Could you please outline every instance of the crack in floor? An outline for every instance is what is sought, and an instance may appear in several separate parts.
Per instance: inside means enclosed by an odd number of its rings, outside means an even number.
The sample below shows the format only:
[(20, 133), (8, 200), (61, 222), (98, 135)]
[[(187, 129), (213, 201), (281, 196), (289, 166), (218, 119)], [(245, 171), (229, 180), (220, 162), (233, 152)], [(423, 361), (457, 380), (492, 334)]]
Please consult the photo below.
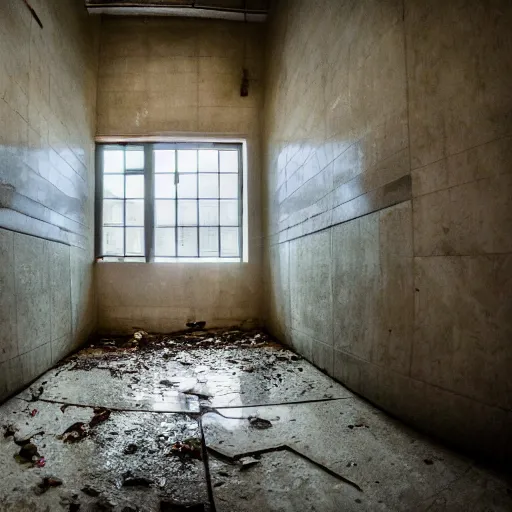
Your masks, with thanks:
[(221, 460), (234, 464), (241, 459), (245, 457), (256, 457), (267, 453), (271, 453), (283, 451), (287, 451), (296, 455), (304, 459), (310, 463), (321, 469), (328, 474), (353, 487), (360, 492), (363, 492), (362, 488), (356, 483), (331, 469), (300, 451), (287, 444), (283, 444), (274, 447), (266, 448), (238, 453), (232, 456), (221, 450), (210, 446), (207, 447), (208, 451)]
[[(234, 331), (216, 334), (200, 333), (148, 337), (144, 345), (135, 345), (131, 339), (97, 344), (71, 356), (10, 401), (21, 439), (36, 437), (41, 425), (46, 435), (34, 441), (48, 458), (47, 468), (61, 468), (69, 492), (77, 478), (76, 465), (85, 464), (89, 478), (107, 497), (120, 500), (119, 511), (127, 499), (137, 499), (137, 488), (124, 489), (122, 480), (127, 468), (134, 471), (132, 478), (147, 477), (155, 482), (140, 491), (140, 499), (170, 499), (191, 503), (190, 499), (210, 512), (253, 511), (303, 511), (430, 510), (440, 496), (452, 510), (467, 510), (473, 488), (479, 491), (477, 499), (489, 502), (486, 488), (499, 489), (500, 512), (512, 509), (506, 490), (489, 475), (483, 480), (479, 469), (387, 416), (313, 367), (299, 356), (272, 341), (269, 335)], [(71, 422), (90, 422), (89, 411), (99, 408), (116, 412), (83, 443), (64, 445), (52, 431), (65, 432)], [(29, 488), (42, 469), (21, 472), (12, 459), (12, 445), (6, 442), (0, 453), (0, 464), (18, 476), (0, 488), (0, 502), (15, 492), (7, 489)], [(459, 495), (454, 491), (455, 485), (468, 495), (466, 505), (458, 507)], [(157, 511), (163, 502), (145, 506), (139, 510)], [(62, 457), (78, 457), (68, 467)], [(199, 455), (193, 456), (185, 450), (196, 446)], [(250, 338), (267, 341), (254, 347)], [(78, 408), (61, 416), (57, 407), (63, 412), (69, 407)], [(57, 500), (57, 489), (44, 494), (49, 499), (53, 493)], [(252, 417), (260, 420), (259, 428), (250, 421)], [(85, 508), (92, 504), (80, 495)], [(403, 503), (404, 496), (417, 501)]]

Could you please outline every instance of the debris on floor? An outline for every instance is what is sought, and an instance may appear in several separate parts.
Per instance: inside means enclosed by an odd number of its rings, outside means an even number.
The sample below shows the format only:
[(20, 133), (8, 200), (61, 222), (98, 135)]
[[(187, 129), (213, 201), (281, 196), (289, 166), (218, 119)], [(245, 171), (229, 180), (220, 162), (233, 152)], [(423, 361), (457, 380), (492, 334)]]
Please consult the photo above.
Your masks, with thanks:
[(268, 420), (261, 418), (253, 416), (249, 416), (248, 420), (251, 427), (262, 430), (267, 429), (272, 427), (272, 423)]
[(62, 485), (63, 485), (63, 481), (60, 479), (55, 477), (49, 476), (43, 478), (42, 482), (40, 482), (34, 490), (36, 494), (40, 495), (46, 492), (51, 488), (54, 487), (58, 487)]
[(23, 444), (18, 455), (19, 459), (23, 462), (35, 462), (41, 459), (41, 457), (38, 452), (38, 447), (34, 444), (30, 442), (25, 443), (27, 444)]
[(101, 338), (60, 363), (23, 392), (0, 407), (0, 461), (3, 471), (0, 493), (1, 508), (7, 512), (71, 511), (154, 512), (162, 511), (217, 512), (296, 512), (381, 511), (438, 510), (436, 500), (441, 500), (446, 511), (485, 510), (503, 512), (512, 510), (512, 497), (506, 490), (512, 486), (505, 478), (495, 476), (411, 430), (372, 407), (260, 330), (206, 329), (203, 322), (190, 322), (185, 332), (157, 336), (137, 327), (132, 336)]
[(244, 457), (240, 459), (239, 460), (240, 466), (240, 470), (246, 470), (251, 467), (260, 462), (259, 459), (253, 458), (255, 457)]
[(30, 401), (34, 402), (38, 400), (40, 398), (44, 391), (44, 387), (42, 386), (40, 386), (36, 389), (31, 389), (31, 399)]
[(76, 422), (66, 429), (60, 438), (66, 443), (73, 443), (78, 442), (87, 437), (96, 426), (105, 421), (110, 417), (111, 411), (102, 407), (98, 407), (93, 409), (94, 415), (88, 424), (81, 422)]
[(150, 479), (143, 476), (135, 476), (132, 471), (128, 471), (123, 474), (122, 485), (126, 487), (132, 486), (143, 487), (149, 487), (154, 481)]
[(124, 450), (124, 453), (127, 455), (131, 455), (136, 453), (138, 449), (138, 446), (135, 444), (133, 443), (129, 443)]
[(186, 323), (186, 326), (191, 329), (194, 330), (202, 330), (205, 328), (206, 324), (206, 322), (204, 321), (198, 321), (196, 322), (190, 322)]
[(174, 454), (177, 454), (181, 456), (187, 456), (198, 460), (202, 460), (202, 447), (201, 440), (197, 438), (188, 438), (183, 441), (179, 441), (173, 444), (170, 451)]

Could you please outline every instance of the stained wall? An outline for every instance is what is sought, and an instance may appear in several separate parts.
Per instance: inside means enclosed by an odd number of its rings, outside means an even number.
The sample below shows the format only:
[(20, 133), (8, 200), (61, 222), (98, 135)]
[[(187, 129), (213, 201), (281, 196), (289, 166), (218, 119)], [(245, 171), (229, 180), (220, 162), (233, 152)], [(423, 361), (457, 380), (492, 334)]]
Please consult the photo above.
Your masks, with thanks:
[(266, 323), (273, 333), (344, 384), (390, 412), (465, 449), (495, 455), (510, 454), (512, 339), (512, 150), (512, 60), (512, 9), (509, 2), (391, 0), (339, 1), (284, 0), (276, 3), (268, 36), (265, 111), (263, 193), (266, 298)]
[(0, 400), (28, 383), (82, 343), (94, 328), (96, 311), (94, 302), (93, 259), (94, 138), (96, 121), (95, 109), (98, 38), (98, 25), (88, 16), (81, 2), (30, 0), (42, 24), (42, 29), (21, 0), (4, 0), (0, 7)]
[[(97, 265), (98, 308), (99, 330), (107, 332), (130, 332), (137, 327), (156, 332), (167, 332), (183, 328), (188, 320), (206, 321), (208, 326), (251, 325), (260, 322), (261, 283), (260, 160), (260, 122), (262, 91), (261, 77), (264, 40), (263, 25), (215, 20), (131, 17), (105, 17), (102, 23), (97, 111), (98, 115), (97, 137), (196, 137), (245, 139), (247, 144), (247, 178), (244, 184), (248, 199), (245, 209), (248, 218), (247, 261), (240, 263), (153, 263), (102, 262)], [(249, 97), (240, 97), (240, 88), (243, 66), (249, 70)]]

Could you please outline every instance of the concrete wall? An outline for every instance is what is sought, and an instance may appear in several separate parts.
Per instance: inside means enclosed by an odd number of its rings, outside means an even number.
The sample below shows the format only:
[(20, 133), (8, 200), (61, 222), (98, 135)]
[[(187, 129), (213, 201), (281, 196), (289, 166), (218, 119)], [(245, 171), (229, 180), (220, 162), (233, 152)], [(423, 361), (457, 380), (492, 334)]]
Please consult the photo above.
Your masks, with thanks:
[[(99, 329), (108, 332), (127, 332), (138, 326), (154, 332), (182, 329), (187, 320), (206, 320), (209, 326), (235, 324), (260, 317), (261, 274), (260, 185), (260, 149), (259, 145), (261, 98), (260, 78), (262, 63), (263, 25), (209, 20), (163, 18), (105, 17), (102, 26), (98, 95), (98, 136), (162, 136), (185, 135), (225, 136), (247, 138), (248, 180), (244, 185), (248, 189), (249, 263), (191, 264), (159, 263), (99, 263), (97, 271)], [(244, 61), (250, 75), (249, 97), (240, 97), (241, 74)]]
[(268, 40), (264, 143), (265, 258), (267, 323), (272, 332), (350, 388), (403, 419), (474, 452), (504, 456), (512, 454), (510, 435), (512, 427), (512, 291), (512, 59), (512, 5), (508, 2), (393, 0), (282, 1), (274, 12)]
[(95, 326), (95, 312), (93, 288), (93, 212), (94, 180), (93, 163), (98, 32), (80, 2), (30, 0), (44, 28), (38, 25), (23, 2), (16, 0), (3, 0), (0, 6), (0, 400), (22, 387), (80, 344)]

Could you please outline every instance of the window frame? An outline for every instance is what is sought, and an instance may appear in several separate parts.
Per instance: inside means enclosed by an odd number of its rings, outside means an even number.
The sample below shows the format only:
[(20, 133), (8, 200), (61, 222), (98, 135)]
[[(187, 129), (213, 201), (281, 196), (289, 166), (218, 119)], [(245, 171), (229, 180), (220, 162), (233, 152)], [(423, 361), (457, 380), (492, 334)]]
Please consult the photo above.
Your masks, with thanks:
[[(104, 141), (97, 141), (95, 147), (95, 173), (96, 179), (95, 196), (95, 255), (97, 260), (101, 261), (128, 262), (133, 261), (151, 263), (156, 261), (173, 263), (186, 262), (233, 262), (238, 263), (245, 261), (244, 250), (244, 217), (245, 213), (244, 178), (244, 142), (190, 141), (170, 141), (166, 140), (146, 142), (117, 140), (112, 142)], [(186, 226), (197, 229), (197, 256), (178, 256), (178, 220), (176, 213), (178, 206), (177, 182), (175, 182), (175, 220), (173, 228), (175, 229), (175, 256), (155, 256), (155, 206), (156, 202), (154, 185), (155, 181), (154, 150), (175, 150), (175, 174), (180, 175), (177, 165), (178, 149), (193, 150), (209, 149), (220, 150), (236, 150), (238, 158), (238, 196), (236, 200), (238, 204), (238, 225), (232, 227), (238, 227), (238, 256), (222, 256), (221, 248), (221, 221), (219, 215), (218, 226), (209, 226), (219, 228), (219, 254), (213, 257), (200, 255), (200, 227), (209, 227), (200, 225), (199, 213), (195, 225)], [(104, 168), (104, 152), (106, 148), (121, 148), (125, 150), (127, 146), (143, 148), (144, 152), (144, 170), (126, 170), (126, 155), (123, 175), (144, 175), (144, 255), (140, 256), (114, 255), (103, 254), (103, 238)], [(198, 212), (200, 199), (213, 199), (219, 202), (219, 211), (222, 199), (219, 190), (217, 198), (199, 198), (199, 182), (200, 170), (196, 170), (197, 184), (196, 199)], [(124, 251), (126, 254), (126, 208), (123, 207), (123, 223)], [(211, 175), (218, 174), (220, 184), (220, 163), (217, 172)], [(122, 201), (126, 203), (126, 194)]]

